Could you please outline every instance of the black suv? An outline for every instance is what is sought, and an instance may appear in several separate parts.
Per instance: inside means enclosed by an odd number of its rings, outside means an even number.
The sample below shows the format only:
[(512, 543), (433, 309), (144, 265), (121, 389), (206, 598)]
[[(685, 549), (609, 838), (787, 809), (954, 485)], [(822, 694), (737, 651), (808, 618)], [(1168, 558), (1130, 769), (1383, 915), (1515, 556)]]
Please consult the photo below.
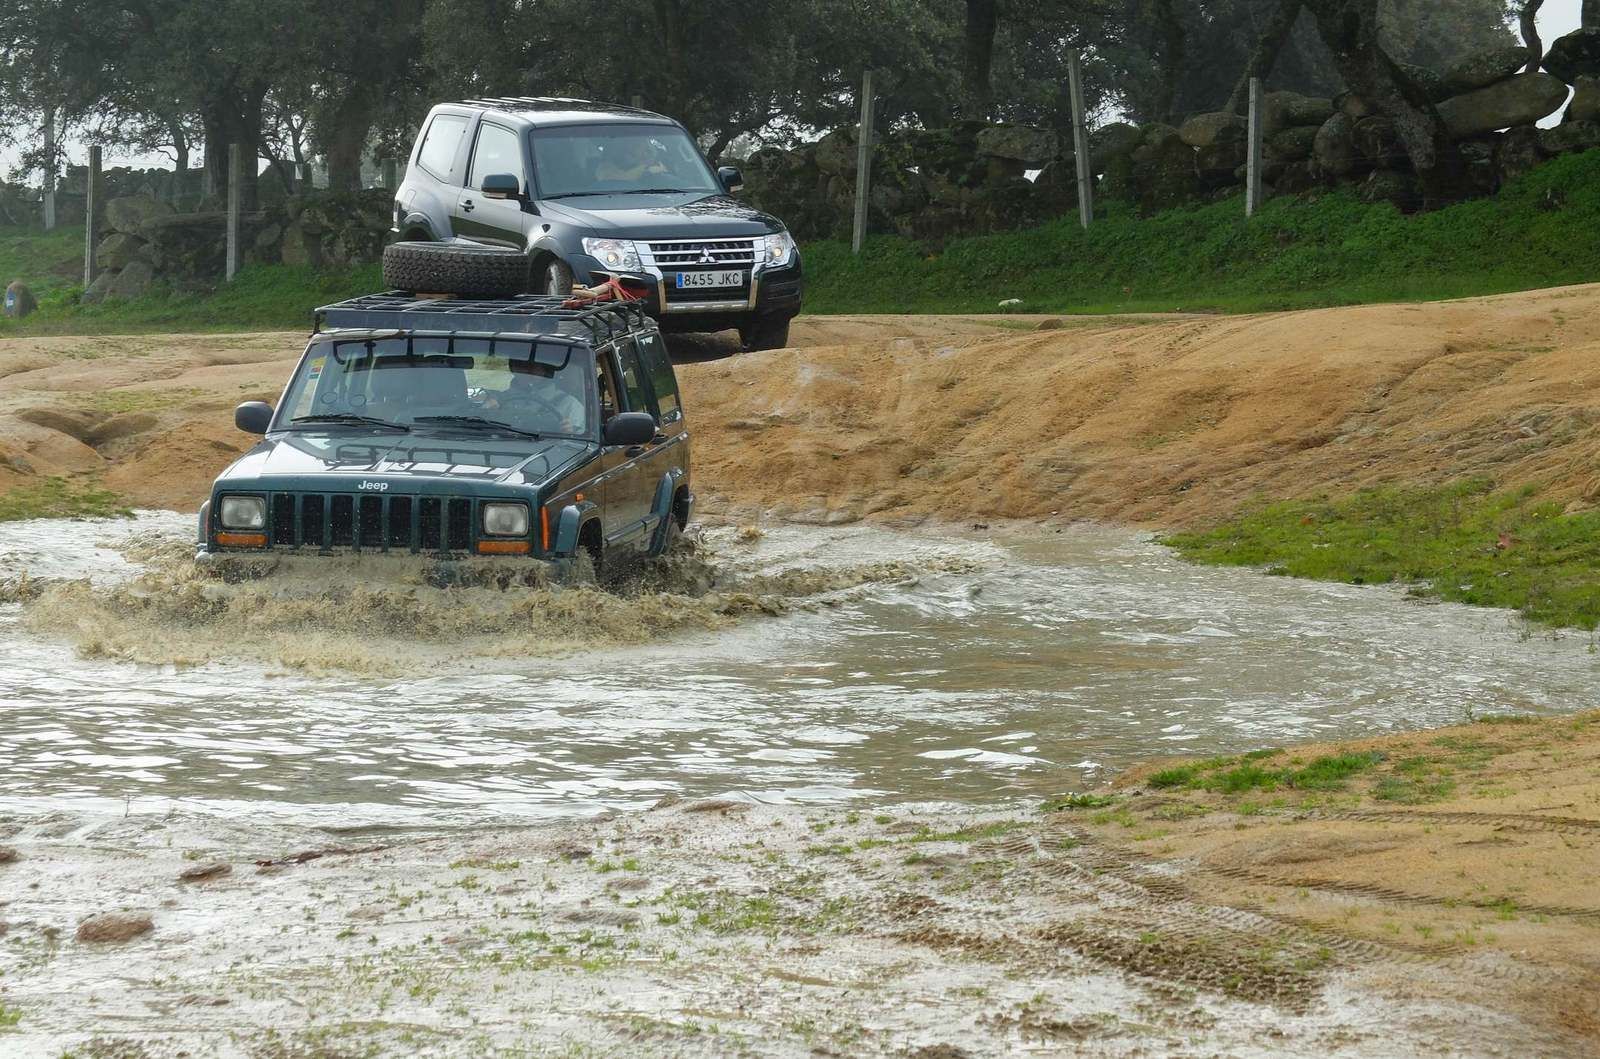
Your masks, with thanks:
[(406, 553), (437, 557), (526, 556), (560, 561), (587, 552), (607, 575), (669, 549), (690, 519), (689, 433), (674, 374), (659, 328), (635, 304), (571, 308), (561, 298), (531, 297), (493, 301), (428, 298), (396, 290), (317, 309), (315, 332), (277, 407), (251, 401), (236, 409), (236, 426), (265, 438), (219, 475), (199, 517), (199, 552)]
[(561, 98), (496, 98), (434, 106), (416, 142), (395, 201), (394, 232), (402, 241), (465, 240), (519, 250), (529, 258), (528, 289), (544, 295), (568, 295), (575, 282), (589, 287), (614, 277), (648, 289), (646, 308), (664, 330), (705, 332), (737, 328), (748, 349), (778, 348), (787, 345), (789, 322), (801, 309), (802, 275), (798, 249), (782, 222), (731, 197), (743, 184), (737, 168), (712, 169), (685, 128), (668, 117), (642, 110)]

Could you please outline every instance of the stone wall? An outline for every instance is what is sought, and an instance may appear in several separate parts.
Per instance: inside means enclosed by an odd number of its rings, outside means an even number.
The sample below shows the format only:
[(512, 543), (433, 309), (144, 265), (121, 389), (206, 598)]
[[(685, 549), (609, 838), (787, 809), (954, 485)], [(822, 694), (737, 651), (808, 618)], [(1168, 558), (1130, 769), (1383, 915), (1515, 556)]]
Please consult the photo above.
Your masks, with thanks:
[[(869, 228), (937, 245), (947, 238), (1028, 227), (1076, 210), (1076, 162), (1070, 139), (1052, 130), (960, 122), (948, 128), (916, 131), (880, 140), (873, 162)], [(1469, 56), (1448, 71), (1406, 70), (1427, 93), (1461, 147), (1474, 196), (1493, 195), (1503, 183), (1556, 155), (1600, 147), (1600, 29), (1587, 29), (1555, 41), (1540, 73), (1524, 73), (1528, 54), (1520, 46), (1499, 48)], [(1326, 100), (1277, 91), (1265, 98), (1264, 176), (1269, 194), (1297, 194), (1330, 187), (1350, 187), (1365, 199), (1411, 209), (1421, 204), (1414, 175), (1392, 123), (1353, 93)], [(1129, 202), (1147, 212), (1237, 195), (1245, 185), (1246, 118), (1225, 112), (1194, 115), (1180, 126), (1111, 124), (1094, 131), (1090, 140), (1097, 197)], [(794, 150), (763, 148), (744, 163), (749, 199), (785, 220), (800, 239), (847, 237), (853, 216), (856, 158), (855, 130), (848, 127)], [(1541, 130), (1536, 124), (1562, 107), (1572, 85), (1577, 91), (1559, 126)]]
[[(141, 194), (109, 199), (105, 208), (104, 233), (96, 253), (102, 272), (83, 295), (84, 302), (139, 297), (160, 283), (175, 289), (208, 289), (223, 281), (226, 261), (226, 214), (218, 211), (180, 212), (161, 198)], [(241, 217), (242, 262), (335, 267), (378, 262), (389, 235), (393, 194), (380, 188), (353, 194), (326, 194), (290, 199)]]

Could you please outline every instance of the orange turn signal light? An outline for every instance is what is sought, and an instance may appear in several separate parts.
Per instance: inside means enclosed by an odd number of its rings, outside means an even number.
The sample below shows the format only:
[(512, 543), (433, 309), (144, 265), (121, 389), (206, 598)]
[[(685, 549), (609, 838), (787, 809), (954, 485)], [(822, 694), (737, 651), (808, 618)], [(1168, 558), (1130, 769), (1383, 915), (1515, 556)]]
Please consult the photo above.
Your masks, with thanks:
[(218, 532), (216, 536), (216, 543), (223, 547), (260, 549), (267, 546), (267, 536), (263, 533)]
[(502, 541), (490, 540), (486, 540), (478, 542), (477, 551), (481, 554), (496, 554), (500, 555), (527, 554), (531, 551), (530, 543), (525, 540), (506, 540)]

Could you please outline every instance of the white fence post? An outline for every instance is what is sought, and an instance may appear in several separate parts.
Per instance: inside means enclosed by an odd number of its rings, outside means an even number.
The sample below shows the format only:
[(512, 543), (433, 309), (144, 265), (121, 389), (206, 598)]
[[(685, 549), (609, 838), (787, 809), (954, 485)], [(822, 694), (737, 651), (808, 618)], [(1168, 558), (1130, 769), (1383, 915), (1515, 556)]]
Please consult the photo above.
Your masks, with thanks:
[(1087, 229), (1093, 221), (1093, 172), (1086, 120), (1080, 55), (1075, 51), (1068, 54), (1069, 89), (1072, 117), (1080, 218), (1082, 226)]
[(1249, 84), (1249, 111), (1248, 115), (1246, 209), (1247, 218), (1253, 216), (1262, 205), (1264, 188), (1263, 177), (1264, 110), (1261, 78), (1251, 78)]
[(858, 147), (855, 206), (852, 240), (852, 253), (860, 255), (866, 235), (874, 129), (873, 72), (868, 68), (863, 77), (860, 124), (858, 130)]
[(55, 177), (56, 156), (55, 109), (52, 105), (45, 113), (44, 131), (45, 163), (42, 176), (42, 192), (43, 226), (46, 231), (52, 231), (57, 225), (57, 211)]
[(100, 215), (103, 209), (102, 147), (93, 144), (88, 150), (88, 164), (86, 190), (85, 225), (84, 287), (89, 288), (99, 273), (97, 255)]
[(243, 144), (233, 143), (228, 145), (229, 181), (226, 220), (226, 252), (225, 277), (227, 281), (232, 281), (239, 270), (241, 263), (241, 235), (242, 185), (244, 177), (244, 157)]

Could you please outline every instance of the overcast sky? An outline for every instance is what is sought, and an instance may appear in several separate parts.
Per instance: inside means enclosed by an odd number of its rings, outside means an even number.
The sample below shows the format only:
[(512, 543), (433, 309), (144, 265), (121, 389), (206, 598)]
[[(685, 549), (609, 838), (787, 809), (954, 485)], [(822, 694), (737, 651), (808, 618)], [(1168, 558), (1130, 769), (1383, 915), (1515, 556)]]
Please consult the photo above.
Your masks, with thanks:
[[(1580, 20), (1580, 8), (1582, 0), (1546, 0), (1539, 17), (1540, 33), (1547, 47), (1554, 40), (1578, 28)], [(171, 167), (171, 159), (164, 155), (117, 154), (108, 150), (103, 157), (105, 166), (128, 165), (143, 167)], [(15, 165), (19, 153), (16, 148), (0, 148), (0, 169), (9, 174), (11, 167)], [(80, 164), (85, 162), (87, 152), (81, 144), (68, 144), (69, 162)], [(1560, 120), (1558, 111), (1546, 124)], [(200, 160), (197, 156), (191, 164), (199, 164)]]

